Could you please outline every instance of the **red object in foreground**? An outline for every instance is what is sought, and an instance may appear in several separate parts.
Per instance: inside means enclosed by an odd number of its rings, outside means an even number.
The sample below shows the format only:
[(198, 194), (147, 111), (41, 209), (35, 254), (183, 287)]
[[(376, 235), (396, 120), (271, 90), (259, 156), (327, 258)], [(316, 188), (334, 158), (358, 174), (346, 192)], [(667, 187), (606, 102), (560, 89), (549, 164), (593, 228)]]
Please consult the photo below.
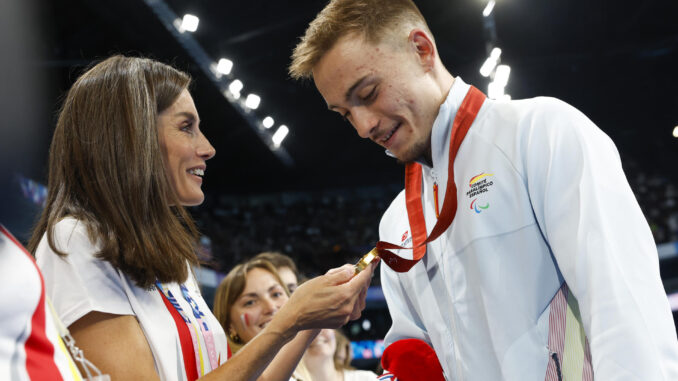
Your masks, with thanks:
[(395, 342), (387, 347), (384, 352), (381, 361), (383, 369), (391, 373), (400, 381), (415, 381), (419, 380), (436, 381), (445, 381), (442, 368), (438, 359), (433, 349), (424, 341), (417, 339), (403, 339)]

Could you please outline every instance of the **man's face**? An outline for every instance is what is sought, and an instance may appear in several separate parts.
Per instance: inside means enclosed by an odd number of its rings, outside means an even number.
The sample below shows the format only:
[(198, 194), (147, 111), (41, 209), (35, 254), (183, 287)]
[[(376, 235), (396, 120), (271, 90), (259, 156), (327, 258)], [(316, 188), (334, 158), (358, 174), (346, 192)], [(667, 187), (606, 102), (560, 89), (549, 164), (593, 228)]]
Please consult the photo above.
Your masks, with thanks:
[(354, 34), (350, 34), (339, 39), (332, 49), (328, 51), (313, 69), (313, 76), (316, 86), (331, 110), (338, 112), (351, 123), (361, 137), (368, 138), (393, 153), (399, 161), (408, 163), (429, 152), (431, 129), (439, 108), (439, 99), (435, 94), (438, 89), (430, 70), (422, 62), (420, 55), (410, 41), (399, 44), (391, 42), (383, 42), (375, 45)]

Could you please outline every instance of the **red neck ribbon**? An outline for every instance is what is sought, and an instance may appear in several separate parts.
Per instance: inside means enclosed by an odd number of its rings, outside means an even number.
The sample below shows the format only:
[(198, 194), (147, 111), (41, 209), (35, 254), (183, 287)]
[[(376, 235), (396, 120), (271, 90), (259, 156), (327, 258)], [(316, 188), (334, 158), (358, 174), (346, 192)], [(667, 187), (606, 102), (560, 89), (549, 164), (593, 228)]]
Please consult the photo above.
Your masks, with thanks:
[[(457, 208), (457, 201), (456, 197), (457, 189), (454, 182), (454, 162), (460, 146), (486, 98), (484, 94), (475, 87), (471, 86), (460, 107), (453, 122), (450, 141), (447, 186), (440, 215), (428, 238), (422, 203), (422, 169), (419, 163), (411, 163), (406, 166), (405, 186), (406, 204), (412, 239), (412, 247), (408, 248), (382, 241), (378, 242), (376, 246), (379, 255), (390, 268), (397, 272), (408, 272), (426, 253), (426, 245), (440, 236), (451, 224), (454, 219)], [(413, 259), (411, 260), (400, 257), (386, 249), (413, 249)]]
[(159, 288), (158, 290), (167, 309), (170, 313), (176, 325), (179, 336), (185, 372), (188, 381), (193, 381), (199, 379), (199, 372), (197, 366), (192, 338), (188, 327), (183, 318), (177, 310), (167, 298)]

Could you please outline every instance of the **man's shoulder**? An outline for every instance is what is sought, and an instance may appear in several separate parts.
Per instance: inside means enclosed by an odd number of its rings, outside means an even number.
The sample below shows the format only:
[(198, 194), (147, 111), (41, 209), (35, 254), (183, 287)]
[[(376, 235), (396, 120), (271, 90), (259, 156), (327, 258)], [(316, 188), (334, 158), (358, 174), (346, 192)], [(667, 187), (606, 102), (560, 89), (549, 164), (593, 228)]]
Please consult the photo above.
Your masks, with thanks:
[(394, 219), (399, 219), (404, 210), (406, 214), (405, 191), (403, 188), (398, 194), (392, 201), (382, 216), (380, 226), (384, 224), (389, 222)]
[(498, 148), (505, 154), (507, 154), (517, 160), (512, 154), (517, 148), (521, 151), (529, 146), (529, 142), (534, 142), (535, 134), (548, 140), (549, 136), (556, 135), (563, 131), (571, 131), (575, 129), (587, 128), (592, 124), (586, 116), (574, 107), (563, 101), (552, 97), (538, 97), (526, 99), (503, 101), (491, 101), (478, 117), (479, 123), (471, 130), (473, 135)]
[(515, 108), (519, 117), (519, 121), (532, 121), (537, 120), (543, 122), (550, 122), (562, 120), (567, 120), (571, 118), (577, 118), (584, 115), (577, 108), (562, 100), (553, 97), (542, 96), (533, 98), (511, 101), (507, 103)]
[(551, 97), (542, 96), (532, 98), (512, 100), (508, 101), (495, 100), (491, 100), (486, 109), (486, 116), (492, 118), (511, 119), (515, 122), (519, 122), (527, 119), (547, 117), (545, 118), (552, 118), (556, 115), (578, 113), (578, 110), (569, 104), (559, 99)]

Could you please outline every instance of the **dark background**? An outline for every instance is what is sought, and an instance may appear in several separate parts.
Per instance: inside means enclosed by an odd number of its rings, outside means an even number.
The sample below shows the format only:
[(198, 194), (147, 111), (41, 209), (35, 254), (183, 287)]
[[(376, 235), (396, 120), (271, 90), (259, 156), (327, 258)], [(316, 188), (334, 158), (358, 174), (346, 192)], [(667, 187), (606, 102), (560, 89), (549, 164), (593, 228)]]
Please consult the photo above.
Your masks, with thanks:
[[(171, 63), (195, 76), (193, 94), (202, 119), (202, 128), (217, 149), (217, 155), (210, 163), (204, 187), (208, 193), (229, 194), (264, 193), (285, 190), (311, 190), (402, 182), (402, 168), (384, 154), (380, 147), (360, 139), (350, 126), (329, 112), (312, 83), (297, 83), (286, 76), (290, 53), (308, 23), (323, 6), (324, 1), (279, 1), (261, 0), (239, 1), (171, 0), (166, 2), (179, 16), (189, 12), (200, 17), (200, 26), (193, 36), (213, 58), (227, 57), (235, 63), (233, 74), (245, 83), (243, 94), (254, 92), (263, 98), (257, 114), (272, 116), (292, 130), (283, 145), (296, 164), (291, 169), (282, 165), (193, 62), (142, 0), (99, 1), (64, 0), (37, 2), (39, 51), (44, 58), (32, 62), (31, 71), (47, 79), (43, 107), (34, 111), (41, 117), (41, 134), (33, 140), (36, 153), (46, 153), (59, 98), (89, 63), (116, 53), (147, 56)], [(678, 123), (678, 48), (678, 2), (667, 0), (632, 2), (605, 0), (499, 0), (494, 12), (498, 42), (503, 51), (502, 61), (513, 68), (507, 90), (514, 99), (545, 95), (557, 97), (579, 108), (616, 141), (622, 153), (640, 161), (649, 170), (670, 174), (677, 157), (671, 131)], [(478, 0), (417, 0), (436, 38), (441, 57), (451, 72), (486, 92), (487, 80), (477, 72), (487, 55), (481, 13), (486, 2)], [(31, 176), (45, 179), (41, 166)]]

